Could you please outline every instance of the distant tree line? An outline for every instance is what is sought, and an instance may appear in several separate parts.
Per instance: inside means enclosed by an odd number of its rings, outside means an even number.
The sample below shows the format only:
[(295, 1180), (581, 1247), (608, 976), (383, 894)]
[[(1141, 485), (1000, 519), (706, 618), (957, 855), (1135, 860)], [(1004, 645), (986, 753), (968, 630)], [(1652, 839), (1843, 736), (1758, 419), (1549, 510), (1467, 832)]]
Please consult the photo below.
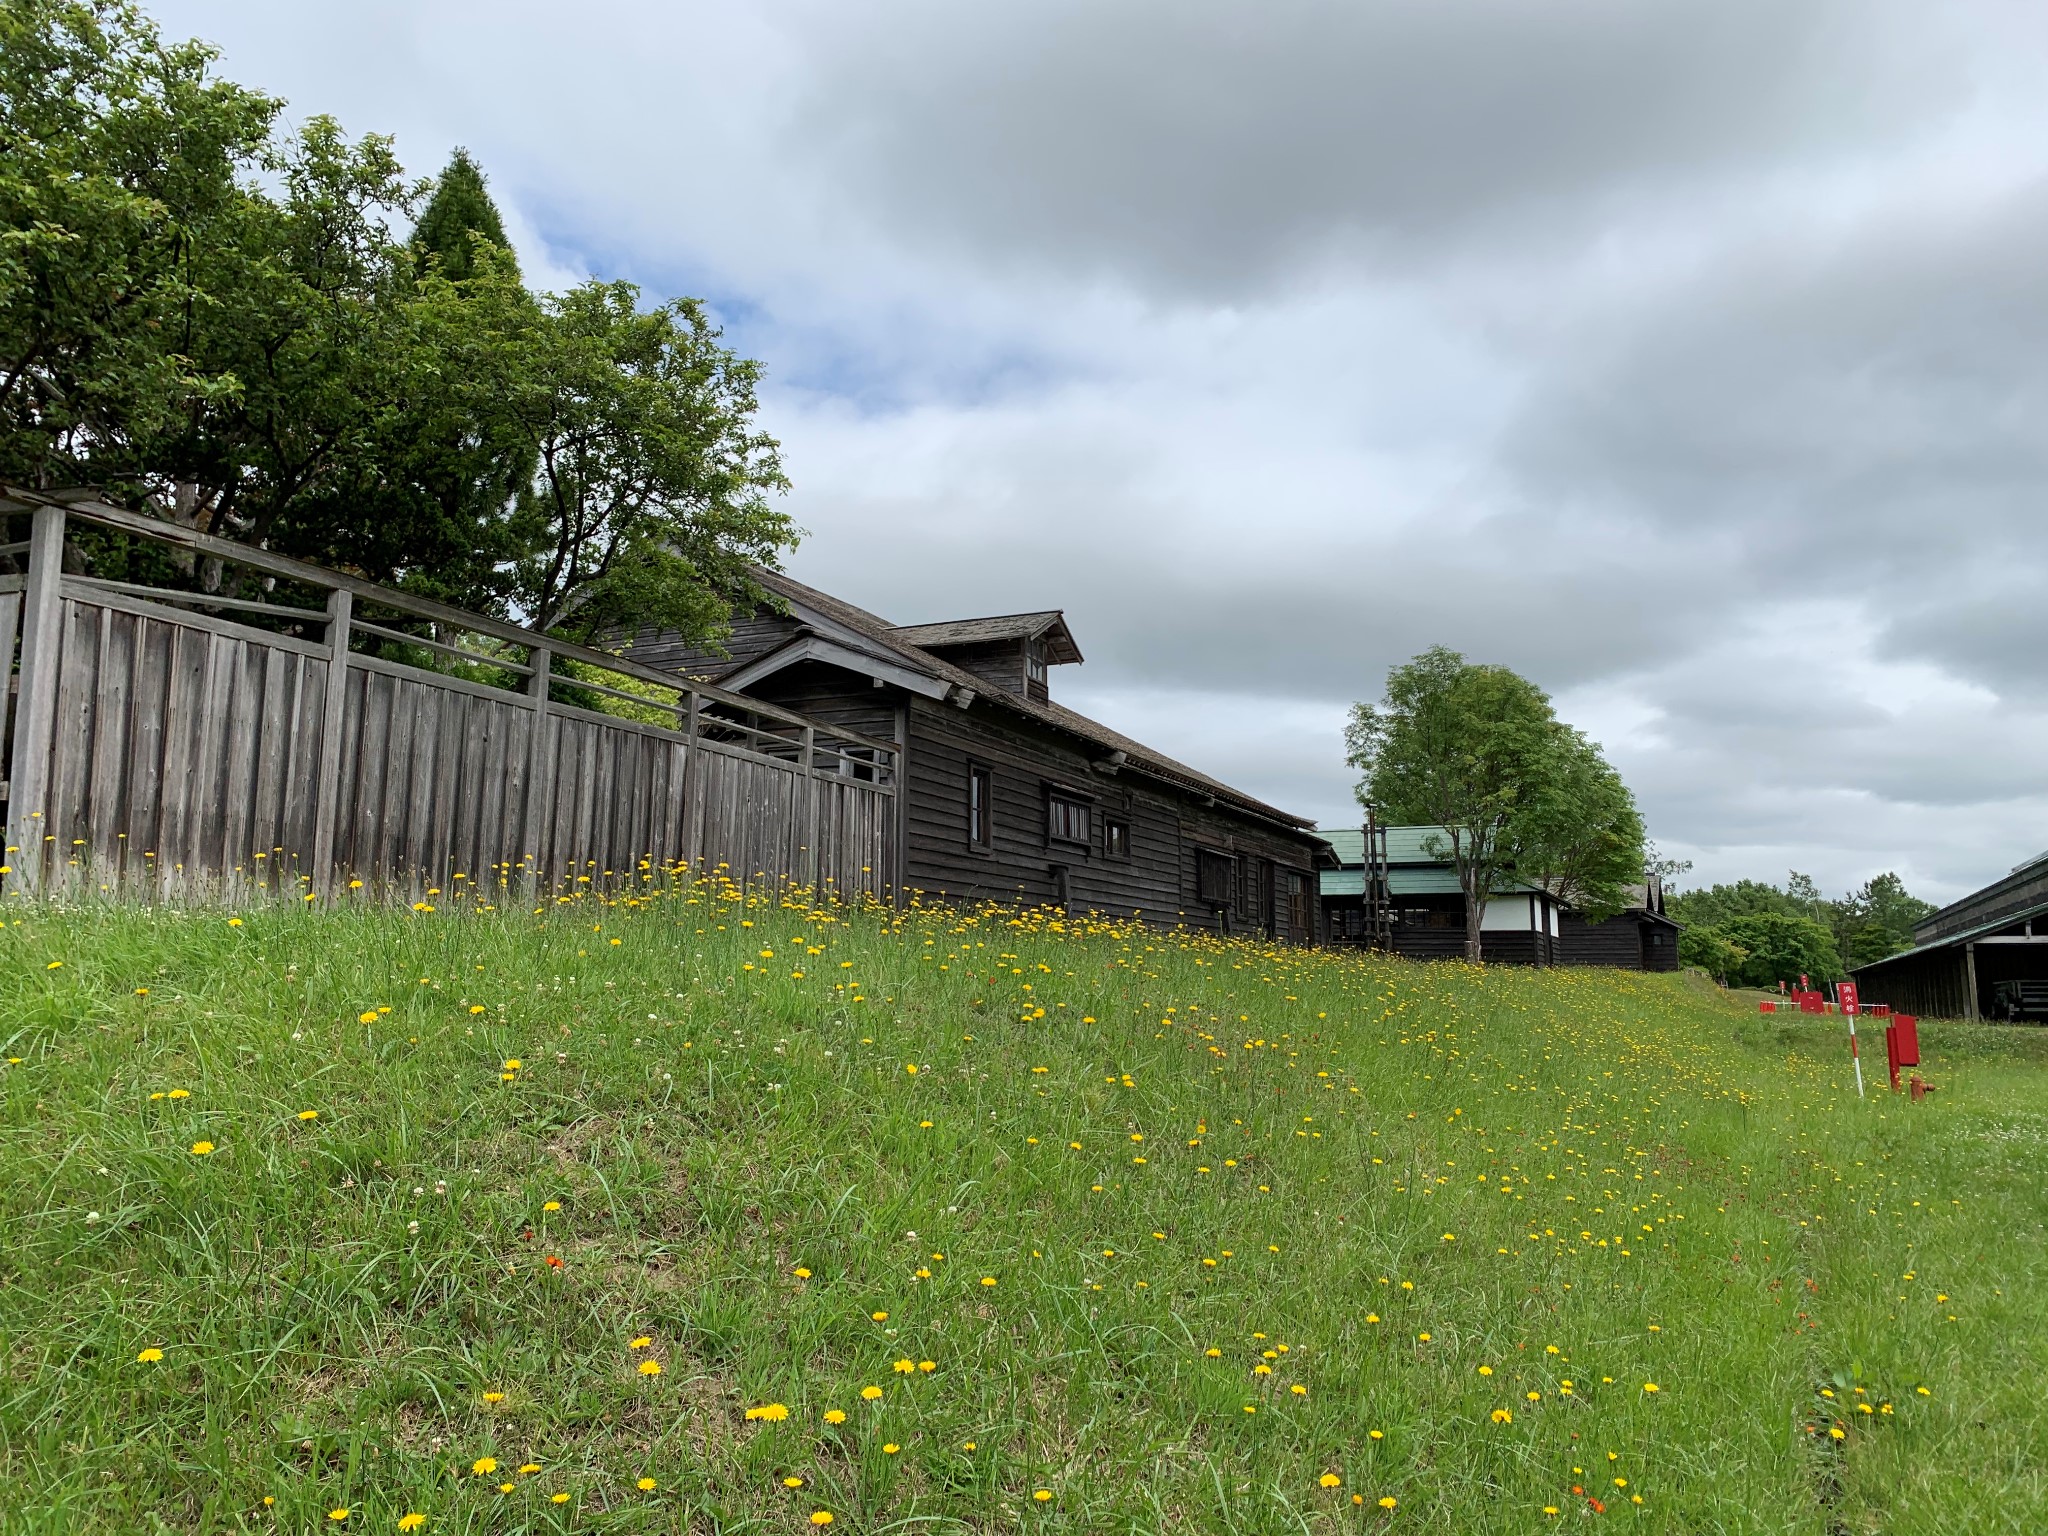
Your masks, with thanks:
[(217, 77), (209, 47), (167, 42), (128, 0), (0, 0), (0, 478), (39, 489), (89, 483), (112, 500), (192, 526), (583, 640), (619, 623), (649, 622), (714, 637), (735, 605), (758, 597), (748, 572), (794, 542), (794, 527), (771, 499), (786, 488), (776, 443), (755, 425), (758, 366), (728, 349), (698, 300), (648, 301), (631, 283), (590, 281), (557, 295), (527, 290), (478, 167), (460, 151), (436, 184), (409, 180), (385, 137), (350, 138), (326, 116), (286, 132), (279, 99)]
[(1772, 988), (1806, 974), (1815, 985), (1840, 980), (1853, 970), (1911, 947), (1913, 926), (1936, 907), (1911, 895), (1895, 872), (1877, 875), (1857, 890), (1836, 898), (1825, 898), (1812, 878), (1794, 871), (1783, 888), (1750, 879), (1667, 896), (1667, 914), (1687, 926), (1680, 937), (1680, 961), (1701, 968), (1728, 985)]

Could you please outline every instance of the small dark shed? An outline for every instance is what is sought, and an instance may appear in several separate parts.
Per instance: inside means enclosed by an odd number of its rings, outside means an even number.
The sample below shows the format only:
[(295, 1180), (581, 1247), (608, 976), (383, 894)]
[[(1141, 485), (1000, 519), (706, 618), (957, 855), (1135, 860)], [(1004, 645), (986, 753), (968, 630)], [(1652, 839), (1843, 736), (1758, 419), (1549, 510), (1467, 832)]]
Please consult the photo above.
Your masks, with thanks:
[(801, 708), (814, 718), (897, 742), (902, 746), (898, 889), (966, 901), (994, 899), (1312, 943), (1321, 937), (1315, 876), (1334, 857), (1310, 820), (1277, 809), (1051, 700), (1048, 672), (1083, 659), (1061, 612), (1054, 610), (899, 626), (774, 571), (756, 575), (778, 602), (735, 625), (723, 658), (650, 630), (633, 635), (626, 653), (640, 663), (715, 681), (730, 690)]
[[(1504, 963), (1598, 965), (1644, 970), (1677, 970), (1677, 924), (1664, 915), (1661, 885), (1653, 879), (1637, 892), (1637, 901), (1626, 911), (1599, 922), (1590, 921), (1538, 887), (1516, 881), (1492, 896), (1481, 919), (1483, 957)], [(1451, 859), (1430, 849), (1448, 843), (1447, 835), (1435, 827), (1387, 827), (1381, 866), (1388, 920), (1387, 935), (1394, 952), (1416, 958), (1455, 958), (1464, 954), (1466, 900)], [(1326, 929), (1334, 943), (1368, 943), (1371, 926), (1365, 832), (1354, 827), (1326, 833), (1340, 865), (1323, 873), (1321, 887)]]

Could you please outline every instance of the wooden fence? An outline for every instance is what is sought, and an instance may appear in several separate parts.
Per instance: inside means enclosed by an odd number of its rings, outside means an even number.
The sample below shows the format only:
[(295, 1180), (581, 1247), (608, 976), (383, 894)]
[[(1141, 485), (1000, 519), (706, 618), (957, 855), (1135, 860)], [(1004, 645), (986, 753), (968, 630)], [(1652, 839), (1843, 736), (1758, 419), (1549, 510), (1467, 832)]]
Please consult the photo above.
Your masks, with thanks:
[[(10, 690), (0, 704), (7, 889), (162, 895), (256, 888), (319, 898), (358, 882), (372, 892), (558, 887), (631, 882), (679, 865), (880, 897), (895, 887), (895, 746), (512, 625), (85, 499), (1, 489), (0, 598), (0, 655), (10, 659)], [(92, 568), (144, 579), (77, 574), (84, 553)]]

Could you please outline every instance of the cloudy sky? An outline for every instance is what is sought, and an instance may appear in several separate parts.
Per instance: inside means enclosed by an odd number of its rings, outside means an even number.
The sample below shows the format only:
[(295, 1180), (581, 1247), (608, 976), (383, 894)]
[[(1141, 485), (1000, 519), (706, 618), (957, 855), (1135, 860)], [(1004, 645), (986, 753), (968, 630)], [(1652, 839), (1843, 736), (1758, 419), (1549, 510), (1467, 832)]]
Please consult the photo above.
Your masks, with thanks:
[(770, 367), (764, 410), (794, 477), (795, 575), (902, 622), (1063, 606), (1089, 662), (1053, 675), (1061, 699), (1328, 826), (1356, 819), (1339, 733), (1348, 701), (1377, 695), (1388, 666), (1436, 642), (1524, 671), (1610, 750), (1666, 852), (1695, 860), (1694, 880), (1807, 871), (1835, 890), (1892, 867), (1932, 899), (1962, 895), (2048, 842), (2048, 8), (2009, 0), (953, 0), (761, 0), (726, 7), (668, 1), (156, 0), (165, 29), (219, 43), (227, 74), (396, 140), (423, 174), (465, 144), (489, 173), (531, 278), (557, 285), (594, 273), (712, 300), (735, 342)]

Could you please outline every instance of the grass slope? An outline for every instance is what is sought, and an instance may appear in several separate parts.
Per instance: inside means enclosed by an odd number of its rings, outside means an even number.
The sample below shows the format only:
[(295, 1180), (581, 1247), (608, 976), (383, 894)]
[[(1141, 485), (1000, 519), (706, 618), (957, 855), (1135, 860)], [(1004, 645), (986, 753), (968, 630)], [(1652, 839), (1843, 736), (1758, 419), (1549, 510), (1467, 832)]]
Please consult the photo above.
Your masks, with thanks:
[(1816, 1021), (1762, 1021), (1681, 978), (1409, 964), (998, 912), (865, 914), (654, 881), (641, 896), (520, 914), (10, 909), (0, 939), (0, 1525), (9, 1531), (758, 1531), (1515, 1532), (1612, 1524), (1669, 1532), (2031, 1532), (2046, 1529), (2042, 1035), (1929, 1025), (1931, 1101), (1855, 1100), (1839, 1039)]

